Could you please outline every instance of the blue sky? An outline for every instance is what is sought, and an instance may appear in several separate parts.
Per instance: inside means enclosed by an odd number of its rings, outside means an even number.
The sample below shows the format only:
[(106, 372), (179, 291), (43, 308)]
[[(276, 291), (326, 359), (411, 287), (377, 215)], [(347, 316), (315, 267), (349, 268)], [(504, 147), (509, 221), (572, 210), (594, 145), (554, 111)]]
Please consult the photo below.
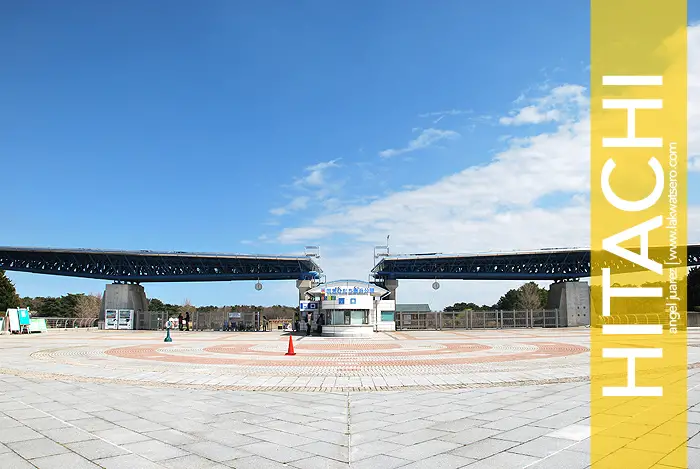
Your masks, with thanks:
[[(364, 279), (371, 265), (371, 248), (391, 233), (399, 252), (414, 252), (429, 248), (446, 252), (520, 248), (506, 239), (477, 240), (457, 235), (449, 240), (429, 235), (417, 217), (406, 226), (377, 212), (398, 213), (400, 206), (442, 203), (421, 191), (469, 168), (488, 166), (496, 154), (514, 149), (513, 139), (555, 132), (562, 120), (545, 119), (536, 126), (504, 125), (502, 120), (562, 85), (588, 86), (589, 2), (538, 1), (534, 4), (508, 1), (374, 2), (211, 2), (126, 2), (110, 5), (99, 2), (14, 2), (0, 7), (0, 51), (4, 57), (0, 83), (0, 152), (9, 188), (0, 245), (266, 253), (299, 253), (307, 243), (322, 245), (321, 264), (331, 277), (350, 275)], [(295, 303), (295, 287), (290, 283), (266, 286), (261, 295), (248, 284), (147, 285), (147, 294), (178, 303), (188, 296), (195, 304)], [(56, 295), (77, 291), (102, 291), (104, 282), (11, 273), (21, 295)], [(443, 304), (460, 300), (490, 302), (507, 284), (464, 290), (460, 285), (432, 301)], [(527, 209), (559, 210), (580, 205), (581, 190), (542, 193)], [(453, 207), (443, 231), (467, 212), (476, 220), (517, 216), (510, 201), (504, 201), (495, 212), (479, 213), (471, 207)], [(564, 232), (561, 238), (531, 238), (529, 248), (570, 245)], [(426, 231), (426, 239), (401, 235)], [(691, 20), (700, 11), (691, 4)]]

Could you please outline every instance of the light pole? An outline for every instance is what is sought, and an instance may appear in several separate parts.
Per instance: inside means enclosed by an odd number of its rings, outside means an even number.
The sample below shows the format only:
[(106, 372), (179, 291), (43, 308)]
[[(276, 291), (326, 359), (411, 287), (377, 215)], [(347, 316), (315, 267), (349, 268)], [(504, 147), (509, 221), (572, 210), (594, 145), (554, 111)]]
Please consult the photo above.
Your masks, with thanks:
[[(387, 235), (386, 245), (375, 246), (373, 252), (373, 265), (376, 265), (377, 259), (389, 256), (389, 239), (390, 235)], [(374, 331), (377, 332), (380, 318), (379, 315), (379, 309), (378, 302), (373, 301), (374, 307)], [(376, 281), (376, 279), (370, 270), (370, 282), (373, 276)]]
[[(390, 235), (387, 235), (387, 240), (386, 245), (382, 245), (376, 246), (374, 247), (373, 258), (373, 264), (377, 265), (376, 264), (376, 262), (378, 258), (385, 257), (389, 256), (389, 241)], [(378, 252), (379, 249), (380, 252)]]

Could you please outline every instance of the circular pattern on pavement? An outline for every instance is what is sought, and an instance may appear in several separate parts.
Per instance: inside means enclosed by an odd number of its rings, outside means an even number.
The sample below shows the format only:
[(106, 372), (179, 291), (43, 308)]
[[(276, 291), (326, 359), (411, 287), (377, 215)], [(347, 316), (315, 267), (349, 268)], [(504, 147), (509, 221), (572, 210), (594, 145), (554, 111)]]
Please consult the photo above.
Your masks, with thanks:
[[(20, 347), (2, 348), (6, 352), (14, 350), (0, 373), (22, 372), (38, 378), (102, 382), (197, 389), (316, 391), (330, 391), (416, 389), (453, 389), (466, 387), (539, 385), (553, 383), (587, 381), (589, 372), (589, 342), (579, 333), (539, 331), (418, 332), (382, 333), (369, 338), (330, 338), (293, 336), (295, 356), (286, 356), (289, 335), (271, 333), (263, 334), (187, 333), (174, 335), (172, 343), (164, 343), (161, 333), (120, 334), (121, 340), (108, 333), (83, 334), (69, 333), (75, 339), (68, 344), (68, 335), (46, 335), (39, 339), (11, 338)], [(21, 345), (32, 345), (23, 350)]]
[(435, 343), (429, 347), (418, 348), (396, 344), (376, 344), (372, 347), (358, 347), (351, 344), (303, 344), (295, 345), (296, 356), (286, 356), (286, 348), (269, 344), (262, 345), (241, 343), (211, 346), (203, 348), (155, 345), (140, 345), (112, 348), (105, 351), (106, 355), (122, 358), (160, 362), (200, 365), (232, 365), (242, 367), (248, 366), (277, 368), (299, 367), (348, 368), (362, 369), (376, 367), (462, 365), (520, 361), (520, 360), (547, 359), (583, 353), (589, 351), (586, 347), (555, 342), (512, 343), (489, 345), (472, 343)]

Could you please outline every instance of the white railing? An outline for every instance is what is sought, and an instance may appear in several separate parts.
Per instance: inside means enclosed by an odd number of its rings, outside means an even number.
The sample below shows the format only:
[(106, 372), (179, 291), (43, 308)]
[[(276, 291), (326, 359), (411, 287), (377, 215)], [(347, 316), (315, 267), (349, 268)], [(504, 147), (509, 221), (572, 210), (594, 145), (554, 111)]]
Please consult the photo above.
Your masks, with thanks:
[(79, 328), (96, 328), (98, 324), (98, 318), (66, 318), (48, 317), (46, 318), (39, 318), (45, 320), (47, 329), (63, 329), (63, 330)]

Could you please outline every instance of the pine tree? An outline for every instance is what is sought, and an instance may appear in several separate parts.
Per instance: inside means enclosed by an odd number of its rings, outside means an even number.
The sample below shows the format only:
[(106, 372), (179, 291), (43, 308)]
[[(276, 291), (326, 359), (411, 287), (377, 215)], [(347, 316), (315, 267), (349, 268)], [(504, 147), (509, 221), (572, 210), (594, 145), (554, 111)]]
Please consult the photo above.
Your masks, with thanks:
[(20, 300), (13, 284), (9, 278), (7, 278), (4, 271), (0, 269), (0, 312), (5, 312), (9, 308), (16, 308), (20, 306)]

